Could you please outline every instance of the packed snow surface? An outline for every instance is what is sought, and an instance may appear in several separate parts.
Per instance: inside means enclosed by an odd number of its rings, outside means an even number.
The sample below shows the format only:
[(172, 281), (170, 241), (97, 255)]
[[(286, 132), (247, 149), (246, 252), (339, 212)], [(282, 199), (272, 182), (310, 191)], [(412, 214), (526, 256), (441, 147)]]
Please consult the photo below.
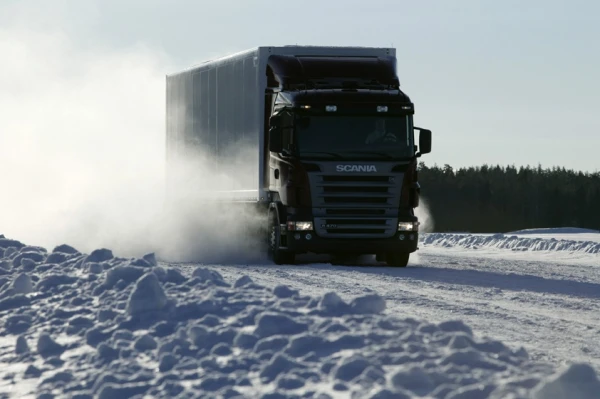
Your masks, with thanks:
[[(213, 398), (488, 398), (597, 398), (600, 388), (595, 368), (581, 362), (559, 367), (548, 362), (534, 361), (523, 348), (476, 334), (464, 321), (454, 319), (451, 311), (444, 320), (433, 322), (407, 316), (411, 303), (405, 303), (406, 311), (389, 312), (389, 301), (373, 290), (347, 299), (347, 294), (328, 291), (307, 294), (287, 284), (263, 284), (256, 280), (283, 269), (272, 265), (245, 266), (250, 273), (228, 278), (244, 268), (202, 265), (173, 267), (158, 263), (152, 254), (136, 259), (117, 258), (106, 248), (85, 255), (64, 244), (51, 251), (0, 237), (0, 378), (0, 392), (6, 397), (140, 398), (144, 397)], [(287, 269), (291, 271), (312, 268), (301, 266)], [(336, 274), (332, 273), (332, 287), (336, 287)]]

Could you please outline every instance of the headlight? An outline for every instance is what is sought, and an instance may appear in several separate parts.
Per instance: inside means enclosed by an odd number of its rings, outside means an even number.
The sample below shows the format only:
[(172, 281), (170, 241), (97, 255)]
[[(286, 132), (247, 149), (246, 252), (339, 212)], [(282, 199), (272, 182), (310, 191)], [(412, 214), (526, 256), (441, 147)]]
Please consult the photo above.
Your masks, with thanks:
[(304, 231), (313, 230), (313, 223), (309, 221), (299, 221), (293, 222), (295, 221), (290, 221), (287, 223), (287, 227), (289, 231)]
[(418, 231), (419, 222), (399, 222), (398, 225), (398, 231)]

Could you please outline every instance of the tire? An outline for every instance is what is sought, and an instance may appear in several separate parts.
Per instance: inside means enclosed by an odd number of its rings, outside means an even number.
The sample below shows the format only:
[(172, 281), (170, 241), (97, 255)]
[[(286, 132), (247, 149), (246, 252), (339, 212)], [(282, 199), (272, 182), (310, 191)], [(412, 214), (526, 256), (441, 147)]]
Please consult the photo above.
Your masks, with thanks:
[(295, 264), (295, 254), (290, 252), (284, 251), (280, 249), (281, 238), (281, 234), (279, 222), (277, 216), (274, 212), (271, 212), (269, 216), (268, 233), (268, 255), (270, 260), (277, 265), (288, 264)]
[(389, 253), (387, 254), (386, 255), (386, 262), (388, 266), (395, 267), (405, 267), (407, 266), (409, 261), (410, 253)]

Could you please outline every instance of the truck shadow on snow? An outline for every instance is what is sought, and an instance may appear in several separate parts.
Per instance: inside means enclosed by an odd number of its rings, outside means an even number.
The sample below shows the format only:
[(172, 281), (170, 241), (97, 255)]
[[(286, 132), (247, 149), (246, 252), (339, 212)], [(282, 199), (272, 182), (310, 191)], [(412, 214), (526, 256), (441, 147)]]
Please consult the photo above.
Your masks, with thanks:
[[(430, 283), (450, 284), (495, 289), (518, 292), (524, 292), (559, 295), (592, 299), (600, 299), (600, 284), (548, 278), (526, 274), (508, 273), (504, 274), (486, 271), (472, 270), (438, 267), (422, 267), (418, 264), (401, 269), (374, 266), (366, 267), (351, 266), (347, 268), (360, 273), (383, 275), (398, 279), (399, 283), (403, 280), (418, 280)], [(331, 268), (331, 265), (313, 265), (313, 267)]]
[(274, 267), (293, 270), (318, 270), (327, 271), (331, 270), (352, 272), (383, 276), (396, 279), (400, 283), (404, 280), (421, 281), (429, 283), (451, 284), (516, 292), (524, 292), (570, 296), (579, 298), (600, 299), (600, 284), (548, 278), (528, 274), (508, 273), (500, 273), (468, 269), (461, 269), (424, 265), (418, 261), (412, 263), (406, 268), (400, 268), (386, 267), (384, 263), (375, 261), (374, 257), (362, 257), (355, 259), (337, 259), (324, 255), (299, 255), (295, 265), (279, 266), (258, 261), (254, 262), (241, 262), (225, 263), (219, 262), (219, 267), (240, 267), (249, 266), (270, 268)]

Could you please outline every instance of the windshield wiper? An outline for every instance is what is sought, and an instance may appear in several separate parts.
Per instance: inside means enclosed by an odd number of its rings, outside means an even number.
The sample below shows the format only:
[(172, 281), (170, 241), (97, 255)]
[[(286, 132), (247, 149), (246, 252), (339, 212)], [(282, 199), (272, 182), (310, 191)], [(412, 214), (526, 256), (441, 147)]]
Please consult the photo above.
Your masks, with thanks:
[(344, 158), (340, 154), (332, 152), (318, 151), (310, 151), (308, 152), (302, 152), (300, 155), (301, 157), (305, 156), (309, 156), (309, 157), (317, 155), (319, 156), (324, 155), (332, 157), (338, 159), (340, 159)]
[(397, 157), (388, 153), (383, 152), (369, 151), (358, 150), (354, 151), (344, 151), (345, 154), (346, 152), (350, 153), (362, 155), (374, 155), (383, 158), (391, 160), (396, 160), (399, 158), (406, 158), (404, 157)]
[(368, 151), (358, 150), (354, 151), (343, 151), (340, 153), (321, 151), (314, 151), (304, 152), (299, 155), (302, 157), (306, 156), (308, 157), (317, 156), (321, 156), (325, 155), (337, 159), (347, 159), (351, 158), (357, 160), (364, 156), (376, 156), (388, 160), (392, 160), (396, 161), (401, 160), (408, 160), (412, 157), (401, 157), (395, 156), (385, 152)]

